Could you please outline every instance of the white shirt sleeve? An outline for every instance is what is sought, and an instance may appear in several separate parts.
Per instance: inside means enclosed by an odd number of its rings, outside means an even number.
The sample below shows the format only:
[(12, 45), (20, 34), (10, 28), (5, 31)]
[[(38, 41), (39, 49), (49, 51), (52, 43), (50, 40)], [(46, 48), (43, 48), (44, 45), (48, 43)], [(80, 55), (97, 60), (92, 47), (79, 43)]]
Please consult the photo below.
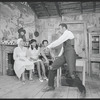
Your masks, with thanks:
[(63, 46), (62, 46), (61, 50), (58, 56), (61, 56), (63, 52)]
[(49, 45), (46, 47), (51, 48), (53, 48), (61, 44), (67, 40), (69, 39), (73, 39), (74, 37), (73, 33), (70, 31), (66, 30), (60, 37)]

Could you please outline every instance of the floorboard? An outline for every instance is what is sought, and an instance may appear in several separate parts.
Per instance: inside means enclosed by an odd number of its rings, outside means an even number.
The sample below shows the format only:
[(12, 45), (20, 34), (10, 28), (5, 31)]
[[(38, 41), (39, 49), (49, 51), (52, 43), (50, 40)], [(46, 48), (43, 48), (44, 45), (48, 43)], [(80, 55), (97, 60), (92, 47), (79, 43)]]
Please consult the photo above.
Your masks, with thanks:
[[(48, 82), (44, 80), (44, 82), (40, 82), (37, 76), (35, 76), (33, 77), (33, 81), (29, 81), (29, 80), (30, 79), (26, 78), (25, 84), (20, 80), (15, 76), (11, 76), (3, 75), (5, 76), (0, 76), (0, 98), (43, 98), (41, 99), (46, 98), (44, 99), (48, 98), (52, 98), (50, 99), (57, 98), (55, 99), (59, 98), (63, 98), (67, 99), (68, 98), (73, 98), (71, 99), (76, 98), (74, 99), (79, 98), (80, 98), (80, 93), (77, 87), (73, 87), (65, 86), (56, 87), (56, 83), (55, 86), (55, 90), (53, 91), (44, 92), (42, 91), (46, 86), (47, 88)], [(86, 80), (85, 84), (87, 93), (86, 94), (86, 98), (100, 98), (100, 78), (94, 77), (92, 77), (86, 76)]]

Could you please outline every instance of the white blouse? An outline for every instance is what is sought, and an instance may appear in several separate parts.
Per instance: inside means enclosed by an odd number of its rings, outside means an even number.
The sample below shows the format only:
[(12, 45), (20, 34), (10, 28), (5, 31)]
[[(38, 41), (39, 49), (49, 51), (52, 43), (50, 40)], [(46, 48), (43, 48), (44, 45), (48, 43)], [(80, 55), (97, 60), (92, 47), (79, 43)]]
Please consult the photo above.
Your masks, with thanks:
[(17, 60), (21, 58), (22, 59), (26, 58), (26, 53), (27, 49), (28, 48), (24, 47), (21, 49), (20, 47), (16, 47), (14, 50), (14, 52), (13, 56), (14, 60)]
[(29, 50), (31, 54), (31, 57), (35, 59), (38, 59), (38, 57), (40, 54), (40, 48), (38, 46), (38, 49), (34, 48), (33, 51), (30, 47)]

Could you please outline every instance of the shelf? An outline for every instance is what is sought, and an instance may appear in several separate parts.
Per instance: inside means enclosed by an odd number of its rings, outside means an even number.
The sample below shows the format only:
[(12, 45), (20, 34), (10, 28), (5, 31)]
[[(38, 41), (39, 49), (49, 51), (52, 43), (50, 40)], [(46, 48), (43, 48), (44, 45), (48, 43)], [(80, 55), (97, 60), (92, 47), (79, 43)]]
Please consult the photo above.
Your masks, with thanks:
[(92, 41), (92, 43), (99, 43), (99, 41)]
[(99, 38), (98, 34), (97, 36), (91, 36), (94, 37)]
[(92, 50), (99, 50), (99, 48), (92, 48)]

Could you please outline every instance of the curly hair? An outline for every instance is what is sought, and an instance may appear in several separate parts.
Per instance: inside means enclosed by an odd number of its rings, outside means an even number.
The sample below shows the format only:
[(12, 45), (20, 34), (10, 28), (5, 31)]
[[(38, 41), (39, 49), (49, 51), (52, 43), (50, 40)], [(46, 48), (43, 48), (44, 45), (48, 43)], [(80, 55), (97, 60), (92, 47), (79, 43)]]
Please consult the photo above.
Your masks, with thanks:
[(45, 41), (46, 42), (48, 43), (48, 40), (44, 40), (43, 39), (42, 43), (43, 45)]
[[(31, 44), (34, 42), (38, 42), (34, 39), (31, 39), (29, 42), (29, 47), (30, 45), (32, 50), (33, 50), (33, 46)], [(35, 48), (38, 49), (38, 45), (36, 44)]]

